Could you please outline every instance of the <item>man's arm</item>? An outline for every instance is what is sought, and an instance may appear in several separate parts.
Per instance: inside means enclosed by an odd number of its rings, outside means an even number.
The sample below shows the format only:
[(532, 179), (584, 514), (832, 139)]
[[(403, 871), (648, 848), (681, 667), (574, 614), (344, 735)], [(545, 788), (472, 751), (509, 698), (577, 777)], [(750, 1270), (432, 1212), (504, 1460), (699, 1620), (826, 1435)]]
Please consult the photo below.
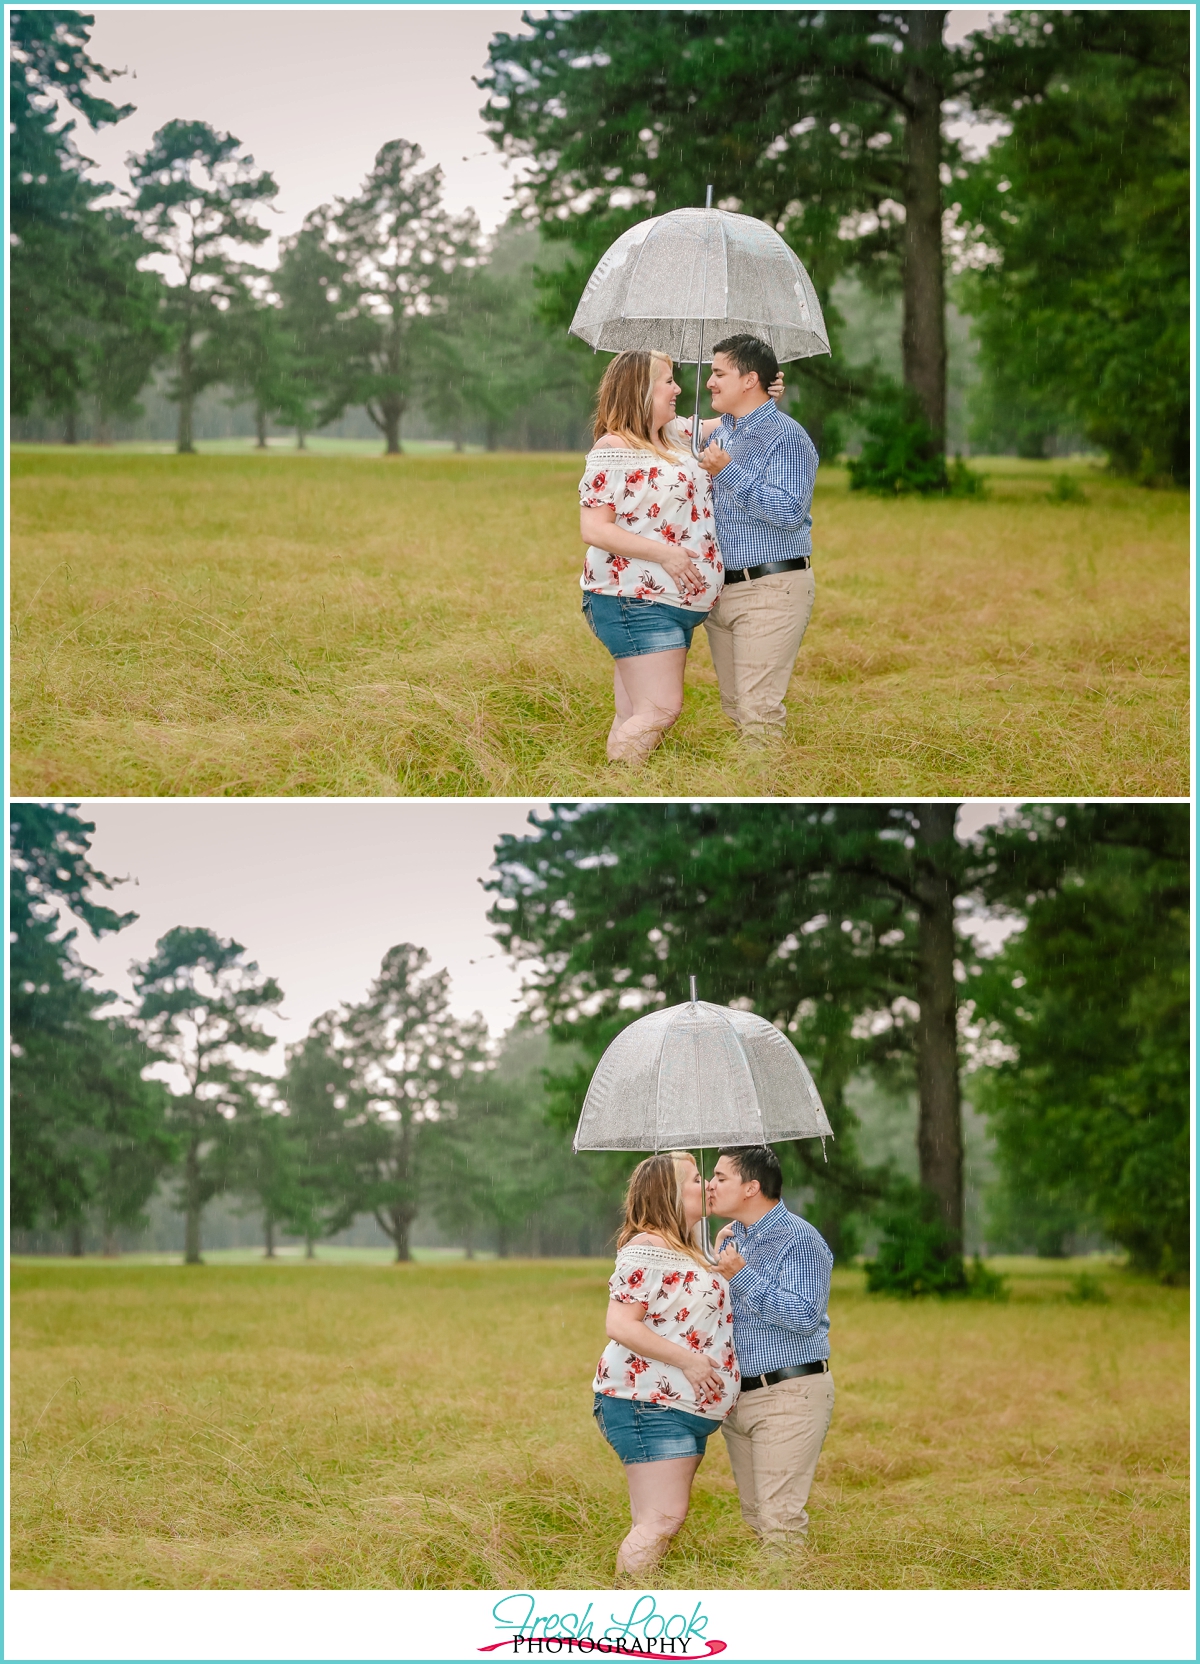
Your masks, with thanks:
[(792, 431), (782, 435), (762, 460), (749, 467), (729, 459), (713, 471), (715, 488), (749, 517), (760, 520), (786, 531), (798, 531), (804, 526), (809, 516), (818, 462), (815, 447), (803, 432)]
[(753, 1267), (745, 1263), (730, 1280), (730, 1288), (736, 1290), (750, 1309), (765, 1320), (806, 1337), (819, 1329), (826, 1313), (830, 1287), (830, 1265), (815, 1246), (798, 1241), (784, 1253), (772, 1268)]

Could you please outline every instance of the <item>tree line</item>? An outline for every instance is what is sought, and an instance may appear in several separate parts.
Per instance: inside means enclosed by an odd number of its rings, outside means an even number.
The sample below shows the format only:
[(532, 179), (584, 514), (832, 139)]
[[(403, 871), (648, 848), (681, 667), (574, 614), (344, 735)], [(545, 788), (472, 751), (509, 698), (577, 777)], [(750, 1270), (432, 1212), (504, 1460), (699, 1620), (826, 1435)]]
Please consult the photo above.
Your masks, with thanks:
[(443, 1222), (457, 1243), (508, 1252), (517, 1245), (590, 1252), (607, 1234), (612, 1200), (592, 1165), (573, 1161), (559, 1133), (545, 1123), (539, 1074), (518, 1037), (496, 1058), (480, 1018), (461, 1020), (450, 1011), (447, 974), (432, 969), (425, 949), (405, 943), (390, 949), (364, 999), (327, 1012), (290, 1051), (280, 1078), (255, 1070), (251, 1060), (274, 1043), (263, 1021), (278, 1010), (284, 991), (237, 944), (203, 928), (178, 927), (161, 936), (148, 960), (133, 966), (134, 1011), (121, 1017), (79, 957), (76, 932), (83, 923), (98, 937), (124, 928), (135, 919), (92, 899), (112, 884), (88, 859), (93, 825), (65, 806), (15, 803), (11, 810), (11, 1220), (16, 1230), (47, 1228), (66, 1233), (81, 1253), (84, 1226), (97, 1225), (111, 1248), (119, 1230), (144, 1227), (146, 1205), (160, 1184), (169, 1182), (185, 1222), (185, 1262), (202, 1262), (204, 1209), (216, 1195), (235, 1195), (261, 1212), (268, 1255), (281, 1233), (303, 1238), (309, 1250), (362, 1216), (375, 1219), (401, 1261), (410, 1258), (412, 1225), (422, 1211)]
[[(493, 924), (507, 951), (530, 964), (538, 1018), (581, 1058), (556, 1074), (556, 1112), (564, 1129), (574, 1125), (593, 1065), (614, 1034), (643, 1010), (686, 999), (692, 973), (709, 999), (749, 1005), (793, 1038), (812, 1070), (836, 1134), (825, 1161), (810, 1140), (780, 1149), (789, 1183), (805, 1194), (805, 1211), (843, 1257), (881, 1229), (926, 1247), (963, 1277), (963, 1082), (989, 1121), (999, 1178), (989, 1198), (991, 1246), (1058, 1255), (1092, 1231), (1125, 1249), (1136, 1267), (1175, 1280), (1189, 1265), (1189, 821), (1185, 805), (1028, 805), (966, 842), (955, 835), (957, 804), (794, 805), (742, 804), (554, 806), (527, 837), (505, 837), (497, 848)], [(918, 1188), (864, 1149), (848, 1088), (865, 1074), (918, 1100)], [(1014, 928), (998, 953), (973, 928), (983, 919), (1006, 919)]]
[[(946, 296), (973, 318), (983, 374), (971, 425), (975, 447), (1035, 456), (1082, 438), (1143, 483), (1186, 482), (1189, 472), (1189, 47), (1185, 14), (1155, 11), (1010, 12), (948, 47), (944, 11), (546, 13), (524, 35), (497, 34), (491, 46), (484, 115), (497, 146), (528, 165), (527, 205), (552, 253), (515, 271), (484, 248), (474, 216), (446, 212), (439, 173), (403, 138), (382, 147), (359, 193), (313, 210), (269, 273), (244, 258), (269, 236), (262, 219), (278, 188), (235, 138), (198, 121), (170, 121), (132, 163), (129, 202), (89, 179), (61, 101), (96, 128), (131, 112), (86, 89), (114, 78), (87, 54), (91, 17), (70, 11), (12, 12), (12, 400), (16, 416), (38, 409), (73, 430), (86, 405), (101, 431), (130, 414), (156, 365), (170, 364), (181, 452), (193, 448), (192, 410), (203, 388), (220, 386), (252, 406), (261, 445), (272, 422), (306, 435), (351, 409), (365, 409), (393, 454), (414, 404), (457, 441), (477, 430), (492, 444), (538, 411), (579, 442), (596, 365), (564, 332), (595, 260), (619, 233), (647, 214), (715, 198), (776, 225), (808, 265), (825, 307), (834, 356), (795, 365), (794, 407), (825, 455), (837, 455), (852, 428), (866, 436), (860, 483), (897, 472), (918, 490), (943, 484), (946, 416)], [(902, 385), (870, 366), (850, 368), (834, 285), (852, 275), (873, 295), (902, 297)], [(995, 122), (1003, 135), (979, 158), (961, 134), (967, 120)], [(167, 276), (146, 266), (152, 255), (167, 257)]]
[[(497, 1058), (480, 1023), (450, 1012), (447, 979), (414, 944), (393, 947), (363, 1000), (328, 1011), (289, 1052), (282, 1077), (256, 1073), (246, 1059), (272, 1044), (262, 1022), (283, 996), (237, 944), (195, 927), (170, 930), (134, 972), (134, 1012), (118, 1018), (77, 955), (76, 926), (104, 935), (133, 920), (94, 899), (111, 885), (88, 861), (91, 826), (68, 806), (12, 805), (12, 1206), (14, 1229), (136, 1228), (155, 1186), (169, 1178), (186, 1221), (186, 1259), (201, 1258), (203, 1209), (216, 1194), (238, 1194), (261, 1211), (269, 1252), (278, 1231), (315, 1243), (371, 1216), (405, 1259), (417, 1215), (435, 1216), (460, 1245), (601, 1252), (633, 1157), (570, 1154), (570, 1139), (593, 1066), (612, 1036), (646, 1009), (684, 999), (693, 973), (704, 997), (761, 1011), (794, 1040), (812, 1069), (836, 1133), (827, 1157), (804, 1141), (780, 1148), (790, 1194), (844, 1260), (881, 1235), (925, 1243), (950, 1280), (963, 1275), (963, 1092), (987, 1118), (998, 1176), (987, 1198), (990, 1247), (1059, 1256), (1086, 1239), (1119, 1244), (1139, 1269), (1175, 1281), (1189, 1266), (1189, 880), (1186, 805), (1028, 805), (966, 842), (955, 835), (956, 805), (556, 805), (527, 836), (502, 838), (496, 848), (493, 923), (505, 950), (531, 966), (533, 1026), (554, 1041), (546, 1089), (537, 1032), (518, 1030)], [(852, 1105), (864, 1079), (897, 1104), (916, 1096), (918, 1185), (869, 1147)], [(1000, 949), (975, 927), (1000, 918), (1011, 930)], [(169, 1064), (167, 1084), (147, 1072)]]
[[(87, 92), (89, 82), (113, 79), (86, 51), (92, 19), (78, 12), (12, 13), (12, 409), (18, 417), (34, 410), (62, 419), (69, 440), (86, 406), (102, 434), (138, 412), (138, 397), (158, 365), (169, 369), (167, 392), (178, 408), (177, 450), (193, 452), (195, 402), (207, 388), (220, 387), (252, 407), (260, 447), (272, 423), (295, 429), (298, 441), (352, 409), (365, 409), (390, 455), (400, 452), (403, 420), (417, 405), (460, 444), (468, 430), (480, 430), (490, 447), (534, 414), (570, 429), (572, 442), (587, 405), (587, 359), (540, 325), (525, 272), (503, 256), (488, 258), (474, 214), (451, 215), (442, 201), (442, 170), (424, 166), (420, 147), (400, 138), (382, 146), (358, 194), (316, 208), (283, 247), (272, 272), (246, 259), (270, 234), (265, 219), (279, 186), (235, 137), (196, 120), (171, 120), (130, 163), (129, 200), (117, 203), (111, 186), (90, 181), (69, 120), (58, 122), (60, 100), (97, 128), (120, 120), (133, 109)], [(522, 240), (515, 226), (502, 244)]]
[[(809, 268), (826, 311), (834, 356), (797, 363), (802, 417), (824, 455), (838, 451), (838, 426), (853, 412), (885, 447), (913, 433), (916, 451), (940, 455), (946, 439), (946, 285), (975, 322), (985, 380), (974, 435), (985, 446), (1039, 457), (1056, 434), (1087, 437), (1120, 470), (1149, 483), (1189, 478), (1190, 73), (1187, 16), (1156, 10), (1009, 11), (950, 47), (944, 40), (945, 10), (550, 12), (529, 18), (530, 34), (495, 36), (485, 85), (490, 131), (508, 155), (525, 160), (545, 235), (564, 244), (571, 258), (545, 280), (552, 313), (565, 324), (598, 256), (625, 228), (652, 213), (713, 200), (776, 224)], [(837, 277), (851, 272), (871, 290), (902, 295), (903, 388), (846, 368), (844, 324), (830, 298)], [(998, 123), (1002, 136), (978, 159), (963, 134), (968, 120)]]

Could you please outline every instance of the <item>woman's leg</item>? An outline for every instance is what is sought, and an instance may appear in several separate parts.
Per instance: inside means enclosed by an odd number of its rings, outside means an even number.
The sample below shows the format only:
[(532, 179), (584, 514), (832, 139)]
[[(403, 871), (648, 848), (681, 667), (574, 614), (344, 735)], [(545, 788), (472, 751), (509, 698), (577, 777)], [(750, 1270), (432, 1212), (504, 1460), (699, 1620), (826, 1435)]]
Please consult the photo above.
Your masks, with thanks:
[(635, 1579), (653, 1569), (686, 1519), (692, 1482), (702, 1456), (690, 1456), (660, 1461), (626, 1465), (625, 1471), (629, 1487), (632, 1527), (618, 1549), (617, 1570), (619, 1576)]
[(615, 721), (609, 737), (607, 752), (610, 761), (640, 761), (660, 742), (663, 733), (676, 721), (682, 708), (684, 671), (687, 655), (686, 647), (615, 660), (614, 691), (619, 721)]

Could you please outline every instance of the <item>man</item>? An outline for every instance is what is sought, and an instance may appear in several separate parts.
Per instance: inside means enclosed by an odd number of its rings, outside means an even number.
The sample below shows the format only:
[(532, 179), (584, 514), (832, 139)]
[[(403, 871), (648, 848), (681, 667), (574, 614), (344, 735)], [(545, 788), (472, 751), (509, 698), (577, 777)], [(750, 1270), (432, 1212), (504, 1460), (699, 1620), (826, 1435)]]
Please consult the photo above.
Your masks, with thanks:
[(770, 1147), (722, 1150), (708, 1188), (710, 1211), (733, 1222), (719, 1232), (717, 1267), (730, 1281), (735, 1348), (741, 1373), (741, 1396), (723, 1428), (745, 1521), (765, 1542), (777, 1547), (803, 1540), (808, 1524), (806, 1504), (833, 1407), (834, 1390), (829, 1361), (827, 1308), (833, 1255), (817, 1230), (782, 1206), (780, 1164)]
[(811, 563), (811, 502), (819, 456), (802, 426), (778, 410), (767, 390), (779, 372), (772, 348), (750, 335), (739, 335), (720, 342), (713, 350), (712, 372), (707, 385), (720, 422), (700, 460), (713, 479), (715, 528), (725, 571), (725, 588), (706, 622), (723, 708), (745, 737), (758, 741), (781, 734), (787, 713), (782, 700), (812, 611), (815, 589)]

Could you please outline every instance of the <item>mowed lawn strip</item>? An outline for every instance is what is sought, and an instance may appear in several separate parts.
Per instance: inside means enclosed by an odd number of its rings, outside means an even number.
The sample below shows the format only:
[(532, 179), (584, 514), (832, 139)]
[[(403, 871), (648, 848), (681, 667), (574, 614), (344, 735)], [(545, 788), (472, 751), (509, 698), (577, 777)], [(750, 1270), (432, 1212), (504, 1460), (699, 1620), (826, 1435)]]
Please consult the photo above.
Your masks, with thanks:
[(991, 463), (988, 501), (884, 501), (850, 494), (844, 470), (822, 467), (813, 508), (817, 605), (790, 690), (787, 740), (767, 755), (741, 754), (721, 710), (703, 629), (694, 638), (683, 718), (646, 769), (632, 772), (603, 759), (611, 711), (611, 662), (579, 615), (578, 457), (560, 455), (179, 457), (28, 449), (13, 454), (13, 787), (19, 794), (214, 795), (1182, 795), (1188, 790), (1188, 504), (1184, 493), (1142, 491), (1074, 463), (1088, 502), (1057, 505), (1047, 499), (1056, 464)]
[[(498, 1261), (450, 1264), (158, 1267), (17, 1262), (12, 1272), (12, 1584), (28, 1588), (606, 1588), (628, 1513), (622, 1471), (591, 1423), (590, 1376), (602, 1344), (608, 1263), (596, 1261)], [(812, 1499), (809, 1549), (765, 1565), (741, 1520), (722, 1438), (715, 1437), (698, 1475), (691, 1517), (662, 1567), (664, 1588), (1186, 1588), (1188, 1579), (1188, 1295), (1105, 1270), (1109, 1303), (1070, 1304), (1070, 1270), (1016, 1263), (1011, 1302), (892, 1302), (865, 1295), (860, 1272), (837, 1271), (831, 1308), (837, 1403)]]

